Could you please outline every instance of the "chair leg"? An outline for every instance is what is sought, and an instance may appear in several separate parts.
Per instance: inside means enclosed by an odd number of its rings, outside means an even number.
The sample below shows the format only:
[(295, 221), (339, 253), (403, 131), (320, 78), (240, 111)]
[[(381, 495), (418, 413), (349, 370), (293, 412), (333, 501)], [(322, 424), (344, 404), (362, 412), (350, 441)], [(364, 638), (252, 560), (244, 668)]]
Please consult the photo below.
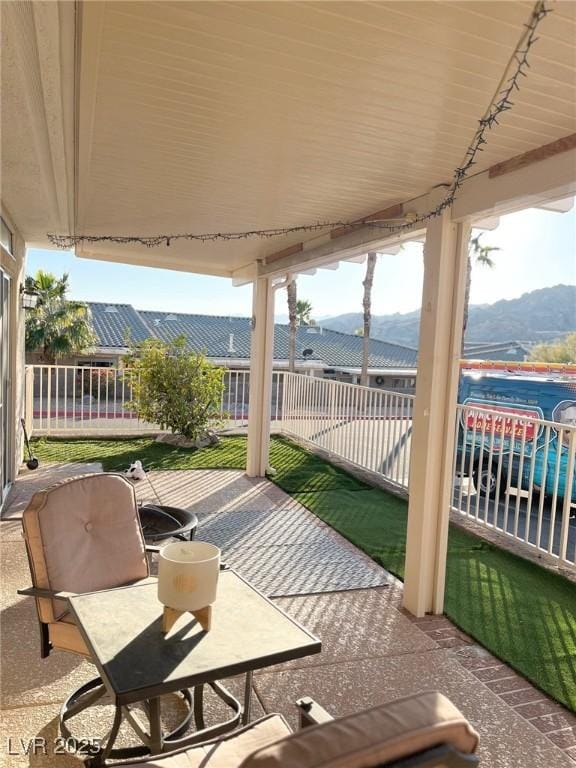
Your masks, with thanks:
[(117, 706), (111, 731), (109, 732), (105, 747), (103, 749), (96, 757), (91, 759), (90, 766), (105, 766), (107, 758), (114, 755), (113, 746), (118, 734), (122, 720), (122, 708)]
[(322, 706), (309, 697), (304, 697), (296, 701), (296, 705), (299, 711), (299, 725), (300, 729), (313, 725), (329, 722), (335, 719)]
[(64, 723), (69, 719), (93, 704), (105, 695), (106, 691), (101, 679), (98, 677), (91, 680), (74, 691), (63, 704), (60, 713), (60, 728), (62, 735), (66, 738), (74, 738)]
[[(59, 721), (60, 733), (67, 743), (76, 744), (75, 738), (68, 726), (68, 721), (83, 711), (99, 702), (108, 693), (100, 677), (91, 680), (74, 691), (64, 703), (61, 709)], [(108, 758), (113, 759), (125, 759), (143, 757), (150, 753), (150, 745), (146, 743), (132, 746), (114, 748), (114, 743), (125, 712), (123, 707), (117, 705), (112, 729), (108, 735), (101, 738), (104, 744), (100, 752), (86, 762), (86, 766), (103, 766)], [(163, 735), (163, 738), (179, 738), (186, 732), (194, 714), (192, 692), (186, 688), (178, 692), (184, 701), (186, 708), (186, 714), (173, 731)], [(127, 720), (141, 739), (142, 735), (130, 716)]]
[(39, 622), (40, 632), (40, 654), (41, 658), (47, 658), (52, 650), (52, 646), (49, 639), (49, 634), (48, 625), (43, 622)]

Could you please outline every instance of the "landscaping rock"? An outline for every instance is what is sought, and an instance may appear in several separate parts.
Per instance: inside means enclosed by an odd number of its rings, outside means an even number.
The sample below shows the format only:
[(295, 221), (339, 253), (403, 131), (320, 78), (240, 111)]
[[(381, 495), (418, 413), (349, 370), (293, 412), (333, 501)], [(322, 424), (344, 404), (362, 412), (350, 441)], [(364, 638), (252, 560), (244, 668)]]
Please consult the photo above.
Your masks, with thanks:
[(197, 439), (193, 440), (182, 435), (170, 433), (161, 433), (156, 438), (156, 442), (169, 444), (180, 448), (199, 449), (212, 445), (218, 444), (220, 440), (217, 434), (213, 430), (208, 430), (205, 435)]

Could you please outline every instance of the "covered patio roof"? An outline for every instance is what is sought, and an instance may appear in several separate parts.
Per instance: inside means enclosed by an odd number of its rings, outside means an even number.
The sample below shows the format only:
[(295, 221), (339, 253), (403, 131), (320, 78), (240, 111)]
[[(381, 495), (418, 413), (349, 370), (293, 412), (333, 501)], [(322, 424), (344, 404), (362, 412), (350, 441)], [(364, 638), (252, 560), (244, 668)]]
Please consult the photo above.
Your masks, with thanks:
[[(576, 4), (536, 2), (103, 2), (1, 3), (3, 56), (2, 202), (8, 219), (28, 246), (49, 246), (49, 233), (73, 237), (77, 256), (230, 277), (254, 284), (247, 474), (262, 477), (268, 468), (274, 325), (274, 293), (297, 273), (398, 246), (402, 240), (425, 237), (419, 364), (413, 423), (405, 604), (416, 615), (442, 611), (465, 285), (471, 223), (527, 207), (547, 204), (576, 193), (575, 62)], [(272, 228), (301, 228), (283, 237), (201, 241), (173, 238), (182, 234), (239, 233)], [(96, 237), (161, 237), (157, 247), (86, 239)], [(406, 222), (400, 232), (374, 226), (373, 222)], [(331, 226), (308, 232), (307, 227), (329, 222)]]
[[(449, 184), (497, 87), (533, 6), (525, 2), (360, 2), (101, 2), (93, 3), (2, 3), (4, 123), (2, 143), (4, 204), (28, 245), (47, 247), (47, 234), (138, 235), (191, 232), (227, 232), (354, 220), (383, 211), (382, 218), (394, 218), (418, 207), (405, 204), (439, 186)], [(539, 39), (530, 56), (531, 72), (514, 98), (514, 114), (504, 115), (478, 160), (476, 172), (569, 135), (574, 129), (574, 48), (576, 5), (558, 2), (538, 30)], [(206, 243), (179, 241), (157, 248), (106, 243), (81, 245), (75, 251), (81, 256), (227, 276), (253, 275), (255, 263), (280, 262), (283, 254), (301, 253), (293, 262), (307, 263), (306, 250), (336, 239), (323, 231), (263, 240)], [(381, 234), (371, 228), (371, 243)]]

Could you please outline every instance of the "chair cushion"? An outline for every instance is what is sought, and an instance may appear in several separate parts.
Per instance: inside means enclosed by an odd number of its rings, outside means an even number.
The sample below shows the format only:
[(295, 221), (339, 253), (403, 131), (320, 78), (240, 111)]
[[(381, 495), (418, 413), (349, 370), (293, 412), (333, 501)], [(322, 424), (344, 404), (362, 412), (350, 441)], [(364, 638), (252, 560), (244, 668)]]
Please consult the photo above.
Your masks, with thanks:
[[(91, 655), (76, 624), (75, 620), (69, 611), (59, 617), (57, 621), (48, 624), (49, 640), (55, 650), (62, 650), (77, 653), (91, 658)], [(148, 577), (135, 583), (140, 584), (155, 582), (155, 578)]]
[(269, 715), (257, 721), (222, 738), (218, 741), (196, 746), (180, 752), (157, 757), (119, 763), (118, 765), (137, 765), (141, 768), (238, 768), (244, 759), (255, 750), (290, 735), (291, 731), (287, 723), (281, 715)]
[(412, 696), (324, 724), (307, 728), (274, 744), (259, 749), (241, 763), (241, 768), (371, 768), (447, 743), (464, 754), (474, 753), (478, 743), (478, 736), (460, 712), (448, 699), (438, 692), (429, 692)]
[[(120, 586), (147, 577), (149, 573), (144, 541), (138, 513), (134, 489), (131, 483), (120, 474), (100, 473), (64, 481), (34, 495), (23, 515), (23, 522), (35, 586), (57, 590), (81, 593)], [(65, 602), (40, 599), (38, 603), (41, 620), (50, 623), (65, 613), (67, 606)]]
[(90, 658), (91, 655), (84, 641), (78, 628), (70, 614), (65, 614), (56, 622), (48, 624), (49, 639), (54, 649), (71, 652), (86, 656)]

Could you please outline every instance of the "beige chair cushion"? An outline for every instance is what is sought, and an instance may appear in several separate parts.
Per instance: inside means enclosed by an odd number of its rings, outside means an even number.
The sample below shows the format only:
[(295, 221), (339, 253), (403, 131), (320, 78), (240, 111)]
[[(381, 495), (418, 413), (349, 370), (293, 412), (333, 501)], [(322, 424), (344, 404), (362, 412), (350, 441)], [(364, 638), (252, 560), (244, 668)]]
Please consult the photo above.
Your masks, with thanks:
[(137, 765), (141, 768), (237, 768), (248, 755), (266, 745), (290, 735), (291, 731), (284, 718), (280, 715), (269, 715), (252, 723), (246, 727), (233, 732), (214, 743), (197, 746), (178, 753), (168, 754), (155, 758), (145, 758), (140, 760), (123, 762), (118, 765)]
[(92, 657), (73, 618), (69, 614), (65, 614), (56, 622), (48, 624), (49, 640), (54, 649), (72, 652), (89, 657)]
[(466, 754), (473, 753), (478, 745), (478, 736), (460, 712), (448, 699), (437, 691), (412, 696), (328, 723), (308, 728), (272, 745), (259, 749), (240, 764), (242, 768), (368, 768), (393, 761), (445, 743)]
[[(31, 564), (34, 585), (38, 587), (80, 593), (115, 587), (146, 578), (149, 573), (144, 541), (137, 508), (134, 488), (126, 478), (119, 474), (101, 473), (67, 480), (34, 495), (23, 515), (23, 523)], [(51, 624), (67, 611), (66, 601), (37, 600), (41, 620)]]
[[(91, 655), (87, 647), (71, 613), (65, 612), (56, 622), (48, 624), (49, 640), (54, 649), (77, 653), (91, 658)], [(142, 584), (156, 582), (155, 578), (149, 577), (135, 583)]]

